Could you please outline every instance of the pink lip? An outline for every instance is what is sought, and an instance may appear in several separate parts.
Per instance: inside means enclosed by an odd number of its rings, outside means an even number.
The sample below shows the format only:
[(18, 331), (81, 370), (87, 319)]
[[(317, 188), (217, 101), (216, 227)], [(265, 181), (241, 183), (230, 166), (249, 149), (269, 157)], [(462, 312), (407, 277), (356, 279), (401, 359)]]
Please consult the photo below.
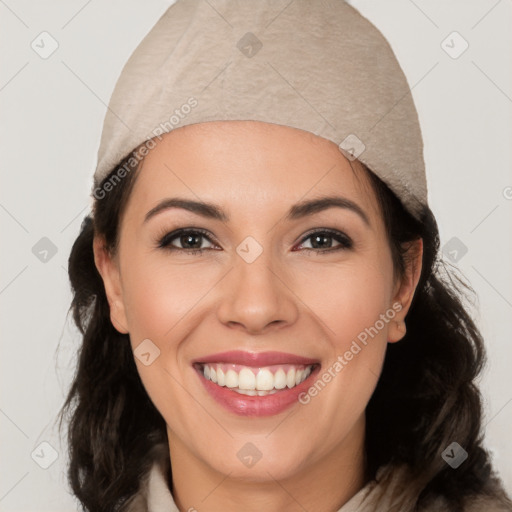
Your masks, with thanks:
[(192, 363), (231, 363), (258, 367), (282, 364), (298, 364), (309, 365), (319, 363), (319, 360), (313, 359), (282, 352), (262, 352), (258, 353), (243, 351), (228, 351), (209, 355), (197, 359)]
[[(255, 353), (240, 351), (231, 351), (210, 355), (196, 360), (193, 364), (203, 385), (210, 395), (221, 405), (228, 410), (240, 416), (271, 416), (281, 412), (298, 402), (299, 395), (307, 390), (320, 370), (320, 364), (317, 360), (280, 352), (267, 352)], [(202, 372), (201, 363), (215, 363), (217, 362), (232, 363), (258, 367), (282, 364), (316, 365), (307, 379), (293, 388), (286, 388), (276, 393), (264, 396), (249, 396), (238, 393), (224, 386), (220, 386), (205, 378)]]

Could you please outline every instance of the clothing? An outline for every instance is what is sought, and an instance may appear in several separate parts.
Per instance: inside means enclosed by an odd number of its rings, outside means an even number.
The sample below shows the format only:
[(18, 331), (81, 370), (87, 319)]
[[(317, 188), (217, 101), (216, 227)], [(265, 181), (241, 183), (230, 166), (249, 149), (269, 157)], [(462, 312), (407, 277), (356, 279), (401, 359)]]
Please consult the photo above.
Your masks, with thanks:
[[(160, 466), (156, 464), (151, 469), (148, 485), (148, 501), (147, 499), (148, 512), (180, 512), (173, 499)], [(366, 509), (360, 508), (361, 503), (365, 496), (371, 489), (373, 485), (369, 485), (362, 489), (348, 502), (340, 508), (338, 512), (358, 512)]]
[[(310, 132), (335, 143), (348, 160), (358, 159), (386, 183), (413, 215), (419, 218), (428, 201), (422, 138), (418, 117), (407, 80), (388, 42), (375, 26), (343, 0), (295, 0), (286, 4), (272, 0), (217, 0), (214, 7), (203, 0), (177, 0), (162, 16), (129, 58), (117, 82), (106, 113), (94, 177), (93, 195), (98, 199), (136, 166), (167, 132), (192, 124), (213, 121), (250, 120), (278, 124)], [(100, 183), (122, 160), (143, 143), (132, 162), (103, 190)]]
[[(165, 477), (165, 472), (161, 464), (155, 461), (137, 497), (126, 512), (180, 512), (174, 501)], [(374, 509), (361, 508), (361, 504), (367, 494), (372, 492), (371, 491), (375, 484), (368, 484), (355, 495), (344, 505), (340, 508), (338, 512), (369, 512)]]
[[(181, 512), (176, 505), (168, 486), (166, 475), (169, 469), (167, 444), (162, 444), (155, 447), (156, 458), (150, 470), (142, 480), (140, 490), (123, 512)], [(409, 508), (405, 508), (391, 499), (392, 492), (404, 488), (404, 480), (407, 476), (407, 471), (404, 467), (394, 471), (392, 480), (386, 491), (381, 495), (382, 487), (377, 483), (385, 472), (387, 468), (381, 468), (377, 473), (377, 481), (370, 482), (359, 491), (336, 512), (411, 512)], [(472, 499), (463, 512), (512, 512), (512, 506), (507, 503), (499, 482), (494, 480), (489, 487), (496, 497), (479, 496)], [(453, 512), (442, 498), (440, 498), (419, 512)], [(312, 510), (308, 512), (319, 512)]]

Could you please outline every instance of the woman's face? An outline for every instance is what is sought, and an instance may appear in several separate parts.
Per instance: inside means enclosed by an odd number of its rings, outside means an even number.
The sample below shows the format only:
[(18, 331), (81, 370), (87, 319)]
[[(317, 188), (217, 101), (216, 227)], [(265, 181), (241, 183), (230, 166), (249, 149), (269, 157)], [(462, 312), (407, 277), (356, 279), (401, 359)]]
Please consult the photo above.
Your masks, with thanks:
[[(282, 126), (250, 121), (200, 123), (180, 128), (166, 135), (144, 160), (122, 218), (118, 253), (110, 260), (95, 241), (96, 263), (103, 277), (110, 303), (112, 321), (117, 330), (129, 333), (139, 374), (151, 400), (166, 420), (172, 460), (191, 460), (207, 469), (255, 480), (282, 479), (331, 461), (355, 464), (361, 459), (364, 437), (364, 412), (380, 374), (387, 343), (399, 340), (405, 332), (398, 324), (404, 319), (419, 276), (419, 266), (401, 281), (395, 280), (390, 250), (376, 200), (359, 163), (347, 160), (334, 143), (306, 132)], [(326, 196), (339, 203), (317, 202)], [(183, 234), (168, 235), (180, 229)]]

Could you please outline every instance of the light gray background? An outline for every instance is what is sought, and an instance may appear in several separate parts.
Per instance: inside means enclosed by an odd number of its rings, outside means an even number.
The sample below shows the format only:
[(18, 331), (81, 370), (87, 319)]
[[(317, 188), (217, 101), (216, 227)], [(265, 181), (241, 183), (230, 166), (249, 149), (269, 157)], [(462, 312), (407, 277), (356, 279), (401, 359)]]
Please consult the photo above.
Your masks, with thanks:
[[(80, 0), (56, 1), (0, 0), (1, 47), (0, 103), (2, 107), (0, 217), (2, 240), (0, 284), (1, 329), (0, 394), (0, 511), (74, 511), (78, 509), (67, 489), (65, 470), (67, 450), (54, 425), (55, 417), (66, 393), (74, 367), (74, 353), (81, 338), (66, 314), (71, 298), (67, 276), (67, 258), (83, 217), (90, 209), (89, 194), (104, 113), (116, 79), (129, 55), (172, 1), (156, 0)], [(487, 341), (489, 363), (481, 381), (486, 404), (486, 441), (509, 492), (512, 493), (512, 444), (510, 440), (512, 417), (511, 337), (512, 319), (512, 66), (512, 2), (508, 0), (373, 0), (352, 0), (353, 4), (387, 36), (407, 75), (417, 107), (424, 135), (430, 203), (439, 223), (442, 244), (458, 244), (458, 266), (477, 292), (474, 315)], [(42, 31), (48, 31), (60, 46), (49, 58), (43, 60), (30, 46)], [(456, 30), (470, 46), (458, 59), (448, 55), (440, 44)], [(43, 263), (32, 251), (42, 237), (48, 237), (58, 250)], [(453, 35), (445, 41), (452, 54), (462, 48), (462, 41)], [(45, 470), (39, 465), (51, 463), (54, 449), (58, 459)], [(468, 248), (461, 258), (461, 244)]]

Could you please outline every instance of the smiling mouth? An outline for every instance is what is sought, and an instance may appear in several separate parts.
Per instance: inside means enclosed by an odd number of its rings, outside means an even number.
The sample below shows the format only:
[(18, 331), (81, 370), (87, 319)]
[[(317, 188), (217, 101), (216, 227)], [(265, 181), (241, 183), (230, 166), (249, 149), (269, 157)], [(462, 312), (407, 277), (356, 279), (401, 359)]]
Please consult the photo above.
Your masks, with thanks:
[(277, 393), (294, 388), (306, 380), (319, 364), (280, 364), (261, 367), (254, 367), (231, 363), (222, 363), (194, 363), (195, 369), (206, 379), (221, 387), (225, 387), (240, 394), (251, 396), (264, 396)]

